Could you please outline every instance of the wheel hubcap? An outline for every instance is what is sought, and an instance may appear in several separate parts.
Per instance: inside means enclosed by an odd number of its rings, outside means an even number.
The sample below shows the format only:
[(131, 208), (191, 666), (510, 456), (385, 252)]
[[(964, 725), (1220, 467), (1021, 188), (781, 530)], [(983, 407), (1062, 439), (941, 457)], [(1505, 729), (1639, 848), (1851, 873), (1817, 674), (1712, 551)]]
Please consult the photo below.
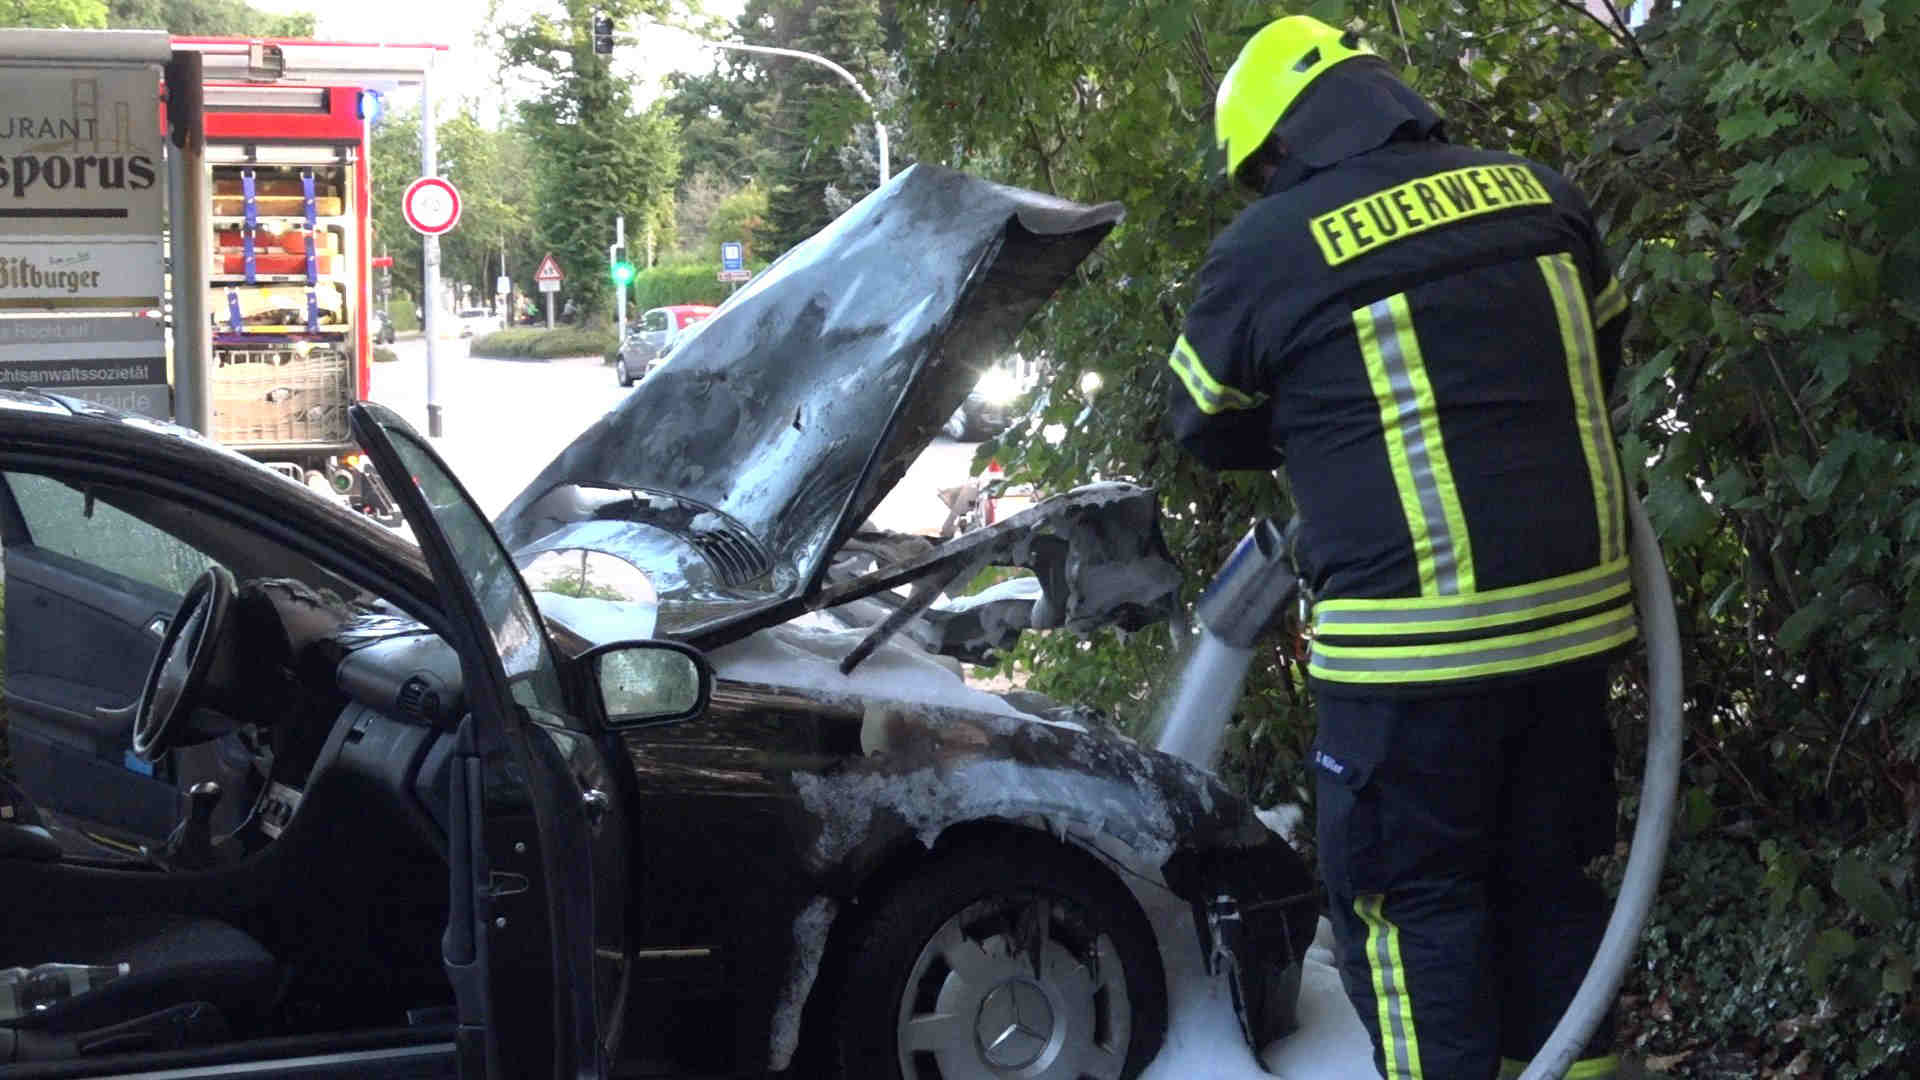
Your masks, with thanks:
[(986, 995), (981, 1004), (976, 1033), (986, 1060), (995, 1067), (1017, 1069), (1033, 1064), (1049, 1046), (1054, 1028), (1054, 1012), (1044, 989), (1030, 980), (1014, 979), (1002, 983)]
[(1130, 1039), (1130, 1008), (1123, 969), (1110, 937), (1089, 926), (1075, 905), (1029, 896), (994, 898), (968, 907), (945, 922), (924, 946), (908, 980), (897, 1017), (898, 1061), (903, 1077), (939, 1076), (943, 1080), (1116, 1080), (1123, 1070)]

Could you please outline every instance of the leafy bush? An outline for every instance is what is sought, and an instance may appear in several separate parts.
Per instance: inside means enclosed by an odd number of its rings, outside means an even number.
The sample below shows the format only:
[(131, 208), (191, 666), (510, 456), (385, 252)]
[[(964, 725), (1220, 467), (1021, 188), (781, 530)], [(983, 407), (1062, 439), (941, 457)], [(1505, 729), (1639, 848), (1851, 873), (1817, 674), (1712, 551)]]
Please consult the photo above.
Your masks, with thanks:
[(387, 305), (388, 312), (393, 321), (396, 332), (411, 332), (421, 329), (420, 321), (415, 313), (415, 303), (411, 298), (397, 297), (390, 300)]
[[(691, 263), (685, 262), (665, 263), (637, 272), (632, 283), (628, 310), (630, 319), (649, 308), (681, 304), (701, 304), (718, 305), (724, 301), (734, 286), (718, 281), (716, 276), (720, 268), (717, 261), (710, 263), (705, 262)], [(766, 268), (764, 264), (758, 267), (748, 266), (757, 272)]]
[(593, 326), (589, 327), (562, 327), (551, 330), (540, 328), (517, 328), (498, 331), (473, 338), (469, 350), (471, 355), (491, 358), (510, 359), (547, 359), (607, 354), (616, 349), (615, 334), (610, 327)]
[(394, 350), (385, 346), (377, 346), (373, 349), (372, 358), (373, 362), (385, 363), (396, 362), (399, 358)]
[(1677, 1075), (1709, 1077), (1824, 1076), (1833, 1080), (1894, 1075), (1920, 1051), (1920, 1025), (1911, 1014), (1914, 961), (1920, 941), (1912, 911), (1920, 896), (1914, 881), (1915, 849), (1912, 835), (1883, 836), (1853, 844), (1806, 848), (1795, 838), (1769, 837), (1756, 845), (1744, 836), (1689, 829), (1675, 841), (1669, 872), (1643, 938), (1642, 967), (1623, 1000), (1627, 1043)]

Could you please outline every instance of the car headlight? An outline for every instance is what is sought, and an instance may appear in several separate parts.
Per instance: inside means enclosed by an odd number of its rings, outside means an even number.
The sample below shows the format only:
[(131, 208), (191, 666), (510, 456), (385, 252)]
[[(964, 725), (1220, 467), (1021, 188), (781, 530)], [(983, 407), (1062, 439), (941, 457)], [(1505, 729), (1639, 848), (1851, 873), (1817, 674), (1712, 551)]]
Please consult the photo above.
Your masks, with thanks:
[(977, 385), (976, 390), (989, 405), (1003, 407), (1011, 404), (1020, 396), (1021, 388), (1017, 380), (1011, 373), (996, 367), (984, 374)]

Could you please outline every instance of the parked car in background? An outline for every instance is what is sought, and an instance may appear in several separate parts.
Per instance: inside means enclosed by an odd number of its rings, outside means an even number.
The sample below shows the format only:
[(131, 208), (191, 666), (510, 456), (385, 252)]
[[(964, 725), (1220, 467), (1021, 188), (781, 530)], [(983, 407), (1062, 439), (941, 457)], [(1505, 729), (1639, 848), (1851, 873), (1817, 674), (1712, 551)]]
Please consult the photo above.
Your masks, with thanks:
[(688, 304), (653, 308), (643, 313), (630, 329), (616, 362), (616, 378), (620, 386), (631, 386), (636, 379), (643, 378), (662, 363), (675, 345), (695, 326), (710, 317), (716, 309), (712, 306)]
[(463, 338), (473, 337), (490, 333), (500, 328), (499, 319), (485, 307), (474, 307), (460, 310), (456, 316), (460, 327), (459, 336)]

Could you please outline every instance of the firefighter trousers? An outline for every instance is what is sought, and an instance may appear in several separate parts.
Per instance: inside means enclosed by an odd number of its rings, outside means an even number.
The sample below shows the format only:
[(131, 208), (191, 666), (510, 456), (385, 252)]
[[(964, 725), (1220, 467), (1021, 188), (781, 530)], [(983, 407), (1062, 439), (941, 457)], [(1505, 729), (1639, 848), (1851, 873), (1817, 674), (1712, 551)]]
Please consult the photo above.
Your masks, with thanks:
[[(1613, 742), (1606, 715), (1608, 672), (1600, 665), (1546, 671), (1521, 683), (1450, 696), (1401, 700), (1320, 693), (1312, 766), (1316, 779), (1319, 853), (1345, 990), (1374, 1041), (1376, 1067), (1387, 1080), (1484, 1080), (1513, 1076), (1540, 1047), (1571, 1000), (1598, 946), (1611, 905), (1602, 887), (1585, 872), (1590, 861), (1613, 850), (1616, 805)], [(1568, 1075), (1576, 1080), (1613, 1077), (1611, 1017)]]

